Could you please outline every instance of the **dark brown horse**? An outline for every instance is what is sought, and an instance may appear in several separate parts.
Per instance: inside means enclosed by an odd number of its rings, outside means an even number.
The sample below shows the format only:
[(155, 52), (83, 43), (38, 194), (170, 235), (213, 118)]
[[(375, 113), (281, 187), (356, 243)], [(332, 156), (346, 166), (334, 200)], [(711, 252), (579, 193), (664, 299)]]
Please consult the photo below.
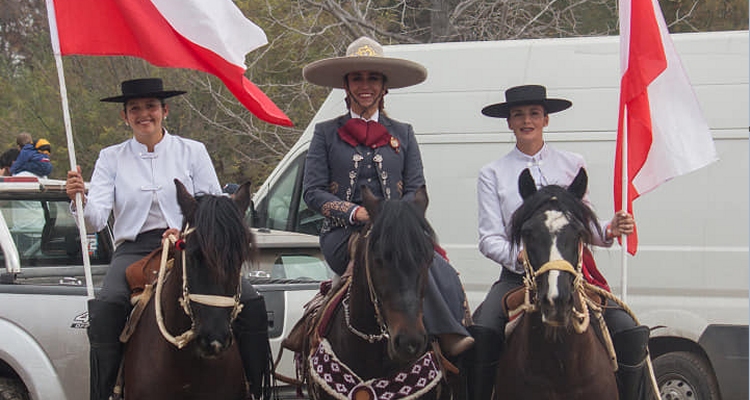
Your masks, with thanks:
[(618, 395), (613, 366), (608, 352), (590, 323), (588, 303), (582, 292), (583, 284), (581, 269), (582, 248), (592, 239), (592, 227), (598, 227), (596, 216), (582, 200), (586, 191), (587, 176), (582, 168), (568, 189), (553, 185), (543, 187), (538, 190), (528, 169), (519, 176), (519, 187), (524, 203), (515, 213), (512, 220), (511, 239), (515, 245), (522, 244), (526, 255), (527, 287), (530, 299), (525, 305), (526, 311), (507, 340), (507, 348), (501, 356), (495, 390), (497, 399), (523, 399), (572, 400), (617, 399)]
[(249, 203), (249, 187), (239, 189), (234, 202), (229, 197), (205, 195), (193, 198), (179, 181), (175, 180), (179, 202), (184, 218), (180, 240), (175, 245), (174, 266), (164, 278), (163, 285), (151, 298), (145, 309), (136, 329), (126, 346), (124, 361), (125, 399), (246, 399), (246, 386), (239, 351), (233, 338), (232, 323), (238, 312), (241, 268), (243, 263), (250, 258), (251, 233), (244, 223), (243, 214)]
[(415, 397), (434, 398), (442, 391), (442, 375), (430, 347), (422, 318), (422, 301), (434, 252), (434, 233), (424, 216), (427, 205), (426, 191), (422, 188), (417, 193), (414, 202), (394, 200), (380, 201), (363, 187), (363, 205), (367, 210), (372, 222), (353, 243), (353, 268), (350, 285), (341, 290), (343, 300), (333, 313), (319, 345), (313, 348), (307, 364), (308, 390), (313, 399), (371, 399)]

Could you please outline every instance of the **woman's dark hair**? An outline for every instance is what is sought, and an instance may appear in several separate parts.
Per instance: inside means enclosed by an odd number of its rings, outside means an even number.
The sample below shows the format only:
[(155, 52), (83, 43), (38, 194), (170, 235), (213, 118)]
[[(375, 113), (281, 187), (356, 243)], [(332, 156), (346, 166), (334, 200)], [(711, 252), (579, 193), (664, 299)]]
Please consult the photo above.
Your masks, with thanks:
[(9, 168), (17, 158), (20, 152), (19, 148), (11, 148), (6, 151), (0, 155), (0, 168)]

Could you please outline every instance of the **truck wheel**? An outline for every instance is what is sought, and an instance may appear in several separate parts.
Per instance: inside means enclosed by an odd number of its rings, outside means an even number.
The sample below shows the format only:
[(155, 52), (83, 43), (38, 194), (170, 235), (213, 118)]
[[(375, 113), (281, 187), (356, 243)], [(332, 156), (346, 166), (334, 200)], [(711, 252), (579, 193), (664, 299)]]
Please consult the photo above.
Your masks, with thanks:
[(22, 383), (15, 379), (11, 378), (4, 377), (0, 379), (0, 400), (29, 400), (29, 395), (25, 387)]
[(687, 352), (674, 352), (665, 354), (656, 358), (653, 363), (655, 376), (658, 384), (662, 400), (720, 400), (718, 385), (708, 362), (698, 355)]

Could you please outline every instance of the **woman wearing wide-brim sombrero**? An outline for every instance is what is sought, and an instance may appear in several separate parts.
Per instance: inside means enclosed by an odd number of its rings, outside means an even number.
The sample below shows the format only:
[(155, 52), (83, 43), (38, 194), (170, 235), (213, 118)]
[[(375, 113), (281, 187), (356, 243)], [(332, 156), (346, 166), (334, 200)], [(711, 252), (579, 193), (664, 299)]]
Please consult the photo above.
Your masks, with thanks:
[[(144, 78), (123, 81), (120, 86), (121, 94), (101, 99), (102, 102), (123, 104), (119, 114), (132, 137), (120, 143), (101, 149), (90, 182), (88, 193), (84, 193), (84, 184), (79, 167), (67, 173), (66, 192), (72, 201), (78, 193), (85, 195), (83, 205), (84, 219), (89, 232), (98, 232), (105, 227), (111, 214), (114, 218), (113, 233), (116, 246), (100, 291), (88, 302), (90, 355), (90, 400), (110, 399), (122, 359), (123, 349), (119, 337), (131, 309), (129, 287), (125, 273), (127, 267), (161, 246), (162, 238), (181, 229), (183, 216), (177, 201), (177, 189), (173, 180), (178, 179), (193, 196), (203, 194), (222, 195), (222, 190), (210, 157), (203, 143), (172, 134), (163, 126), (170, 109), (165, 100), (187, 92), (180, 90), (165, 90), (161, 78)], [(268, 344), (266, 311), (263, 299), (249, 283), (243, 280), (241, 301), (243, 308), (235, 321), (234, 330), (249, 387), (256, 399), (261, 397), (264, 379), (270, 377), (268, 369), (262, 370)]]
[[(347, 112), (342, 116), (316, 124), (307, 156), (303, 189), (305, 201), (311, 209), (321, 213), (325, 219), (320, 235), (321, 248), (328, 264), (339, 275), (344, 274), (349, 263), (348, 240), (352, 233), (360, 230), (370, 218), (361, 202), (360, 186), (365, 185), (377, 196), (386, 199), (412, 199), (416, 191), (425, 184), (421, 155), (412, 125), (394, 120), (385, 115), (383, 99), (390, 89), (397, 89), (419, 84), (427, 78), (427, 70), (420, 64), (413, 61), (385, 56), (381, 45), (371, 38), (361, 37), (349, 45), (345, 56), (323, 59), (307, 65), (303, 70), (303, 77), (311, 83), (325, 87), (345, 89)], [(440, 337), (443, 348), (450, 355), (460, 354), (474, 343), (463, 324), (468, 314), (464, 307), (465, 294), (456, 272), (443, 255), (436, 256), (430, 271), (431, 279), (427, 290), (434, 290), (437, 295), (425, 298), (436, 298), (441, 304), (424, 303), (425, 325), (429, 333)], [(450, 289), (441, 291), (437, 287)]]

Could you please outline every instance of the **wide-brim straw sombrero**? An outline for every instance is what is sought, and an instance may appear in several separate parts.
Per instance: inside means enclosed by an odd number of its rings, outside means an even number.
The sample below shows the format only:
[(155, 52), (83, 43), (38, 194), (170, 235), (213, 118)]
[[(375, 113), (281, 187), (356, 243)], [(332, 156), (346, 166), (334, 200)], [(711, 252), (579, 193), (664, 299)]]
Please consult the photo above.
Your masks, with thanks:
[(383, 47), (370, 37), (360, 37), (348, 46), (346, 56), (323, 59), (311, 63), (303, 68), (303, 77), (309, 82), (320, 86), (343, 89), (346, 75), (351, 72), (362, 71), (378, 72), (386, 76), (386, 87), (394, 89), (401, 88), (419, 84), (427, 78), (427, 71), (425, 67), (416, 62), (404, 59), (388, 57), (383, 56)]
[(572, 106), (572, 102), (564, 99), (547, 98), (545, 87), (540, 85), (524, 85), (510, 88), (505, 91), (506, 102), (493, 104), (484, 107), (481, 112), (486, 116), (500, 118), (508, 118), (510, 109), (516, 106), (539, 104), (543, 106), (548, 114), (555, 113), (566, 109)]

